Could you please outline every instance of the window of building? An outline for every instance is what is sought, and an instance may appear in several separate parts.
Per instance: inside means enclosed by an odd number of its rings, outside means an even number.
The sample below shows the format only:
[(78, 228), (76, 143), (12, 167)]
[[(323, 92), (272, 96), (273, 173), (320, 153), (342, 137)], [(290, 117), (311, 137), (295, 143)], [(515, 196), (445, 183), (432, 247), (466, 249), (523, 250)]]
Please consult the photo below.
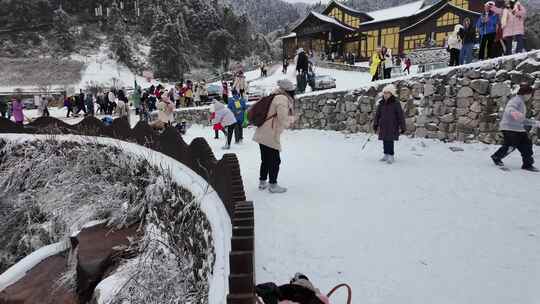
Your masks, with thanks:
[(393, 28), (389, 28), (383, 29), (381, 31), (381, 46), (388, 48), (386, 49), (391, 49), (392, 54), (396, 54), (398, 53), (399, 45), (399, 32), (400, 28), (398, 27), (391, 27)]
[(439, 47), (443, 47), (445, 44), (447, 38), (450, 33), (453, 33), (451, 32), (439, 32), (435, 34), (435, 38), (436, 46)]
[(469, 0), (451, 0), (450, 3), (454, 5), (462, 8), (468, 10), (469, 8)]
[(460, 21), (458, 16), (450, 12), (448, 12), (444, 14), (444, 15), (437, 19), (437, 26), (439, 26), (439, 27), (452, 25), (459, 24)]
[(362, 48), (362, 54), (364, 54), (368, 57), (371, 57), (373, 53), (376, 49), (379, 44), (378, 41), (379, 32), (378, 30), (374, 30), (372, 31), (365, 32), (362, 34), (367, 35), (365, 46), (365, 47)]
[(341, 21), (343, 21), (343, 15), (341, 10), (337, 8), (333, 8), (328, 15), (328, 16), (333, 17), (338, 20)]
[(355, 17), (345, 13), (343, 14), (344, 16), (343, 23), (344, 23), (354, 28), (358, 28), (360, 24), (360, 21), (358, 17)]
[(417, 48), (420, 48), (424, 46), (426, 39), (426, 34), (419, 34), (421, 35), (405, 36), (404, 39), (404, 52), (407, 53)]

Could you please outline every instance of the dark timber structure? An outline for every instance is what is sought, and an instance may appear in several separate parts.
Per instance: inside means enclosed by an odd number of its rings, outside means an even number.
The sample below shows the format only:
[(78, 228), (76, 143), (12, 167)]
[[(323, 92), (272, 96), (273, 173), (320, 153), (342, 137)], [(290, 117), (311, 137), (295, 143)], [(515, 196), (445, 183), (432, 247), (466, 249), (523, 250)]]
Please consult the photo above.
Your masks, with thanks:
[(399, 55), (406, 54), (417, 48), (432, 46), (442, 47), (448, 33), (453, 31), (455, 25), (463, 23), (464, 18), (469, 18), (473, 26), (482, 11), (485, 0), (441, 0), (433, 4), (428, 5), (422, 0), (386, 9), (368, 12), (364, 12), (350, 8), (335, 0), (332, 0), (322, 13), (312, 12), (294, 27), (289, 35), (283, 37), (283, 58), (294, 58), (296, 49), (301, 48), (307, 51), (312, 50), (316, 55), (335, 53), (339, 59), (348, 53), (354, 54), (360, 60), (368, 60), (378, 46), (384, 46), (392, 50), (392, 55)]

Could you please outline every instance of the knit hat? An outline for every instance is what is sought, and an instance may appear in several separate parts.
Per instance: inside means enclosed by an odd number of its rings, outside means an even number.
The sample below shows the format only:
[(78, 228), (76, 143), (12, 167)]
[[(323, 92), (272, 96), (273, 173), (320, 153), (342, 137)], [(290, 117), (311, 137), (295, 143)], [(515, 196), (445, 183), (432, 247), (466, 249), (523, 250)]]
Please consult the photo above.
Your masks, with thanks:
[(277, 81), (277, 84), (279, 88), (285, 91), (295, 91), (296, 89), (295, 85), (289, 80), (287, 79), (282, 79)]
[(385, 86), (382, 91), (383, 93), (387, 93), (387, 92), (393, 95), (394, 96), (398, 95), (397, 94), (396, 91), (397, 91), (396, 87), (392, 84), (388, 84), (390, 85)]

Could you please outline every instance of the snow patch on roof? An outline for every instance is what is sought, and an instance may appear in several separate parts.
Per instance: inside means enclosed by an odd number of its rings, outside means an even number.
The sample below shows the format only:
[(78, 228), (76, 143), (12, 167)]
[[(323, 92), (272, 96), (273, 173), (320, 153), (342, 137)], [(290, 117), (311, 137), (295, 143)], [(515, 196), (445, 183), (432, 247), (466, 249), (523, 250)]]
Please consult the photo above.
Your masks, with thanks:
[(406, 17), (412, 16), (419, 12), (420, 8), (421, 10), (425, 2), (422, 0), (398, 6), (369, 12), (367, 14), (373, 18), (374, 20), (366, 22), (361, 25), (379, 22)]
[(296, 33), (293, 32), (285, 36), (280, 37), (279, 39), (283, 39), (292, 38), (296, 37)]
[(312, 11), (311, 14), (322, 21), (335, 24), (336, 25), (345, 29), (352, 31), (356, 31), (356, 30), (350, 27), (344, 25), (334, 18)]

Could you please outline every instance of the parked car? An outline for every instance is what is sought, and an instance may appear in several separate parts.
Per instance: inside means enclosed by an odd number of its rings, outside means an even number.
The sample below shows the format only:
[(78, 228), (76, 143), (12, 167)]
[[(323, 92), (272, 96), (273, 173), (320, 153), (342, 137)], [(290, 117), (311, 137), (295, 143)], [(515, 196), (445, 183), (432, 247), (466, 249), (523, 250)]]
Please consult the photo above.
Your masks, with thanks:
[(36, 109), (37, 109), (37, 107), (35, 103), (34, 99), (23, 99), (22, 101), (25, 109), (27, 110)]
[(216, 99), (216, 100), (220, 100), (222, 97), (222, 88), (221, 84), (213, 83), (208, 85), (208, 94), (209, 100)]
[(248, 97), (248, 101), (257, 101), (261, 99), (261, 98), (265, 96), (265, 89), (259, 86), (249, 86), (248, 93), (247, 92)]
[(336, 79), (328, 75), (316, 75), (314, 78), (314, 85), (313, 90), (322, 90), (336, 88)]

